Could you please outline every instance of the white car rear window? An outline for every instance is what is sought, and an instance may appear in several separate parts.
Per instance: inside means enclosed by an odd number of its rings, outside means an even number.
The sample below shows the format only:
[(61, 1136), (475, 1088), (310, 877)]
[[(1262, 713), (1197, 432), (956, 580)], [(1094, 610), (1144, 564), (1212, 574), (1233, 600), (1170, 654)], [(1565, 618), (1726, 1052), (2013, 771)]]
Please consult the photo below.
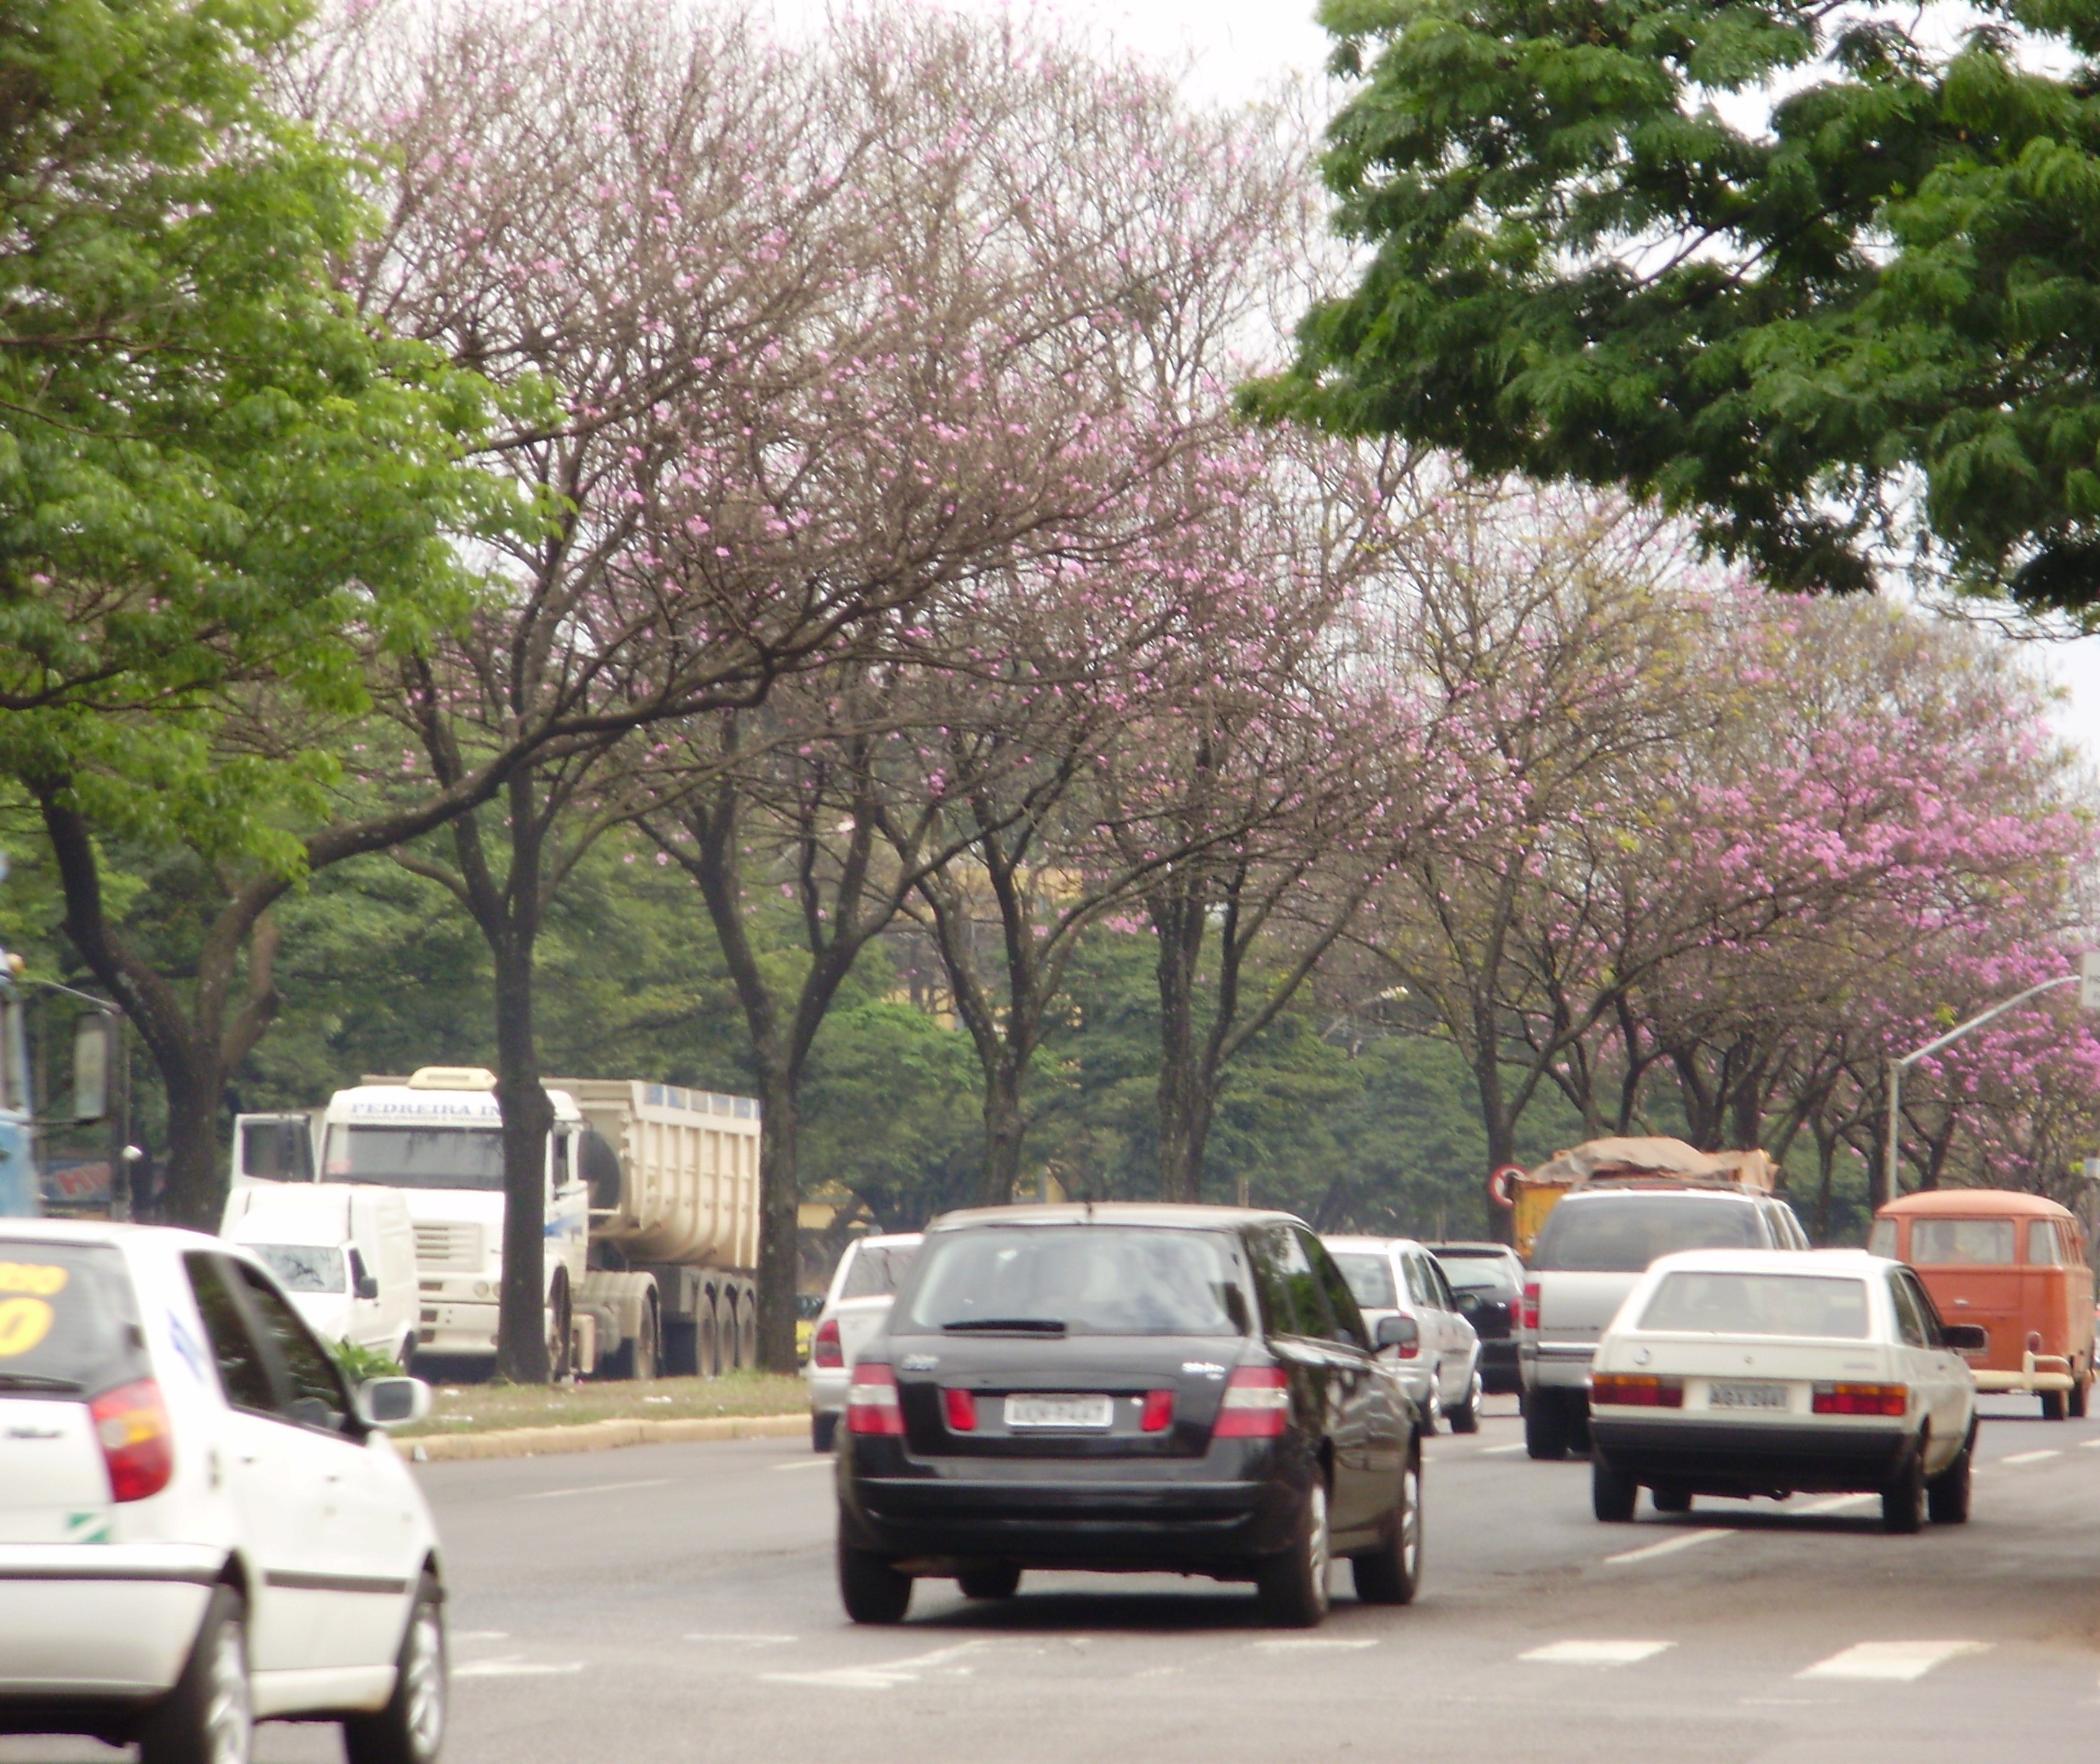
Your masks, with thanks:
[(1866, 1284), (1856, 1278), (1727, 1272), (1683, 1272), (1667, 1275), (1650, 1299), (1638, 1326), (1646, 1331), (1860, 1340), (1869, 1334)]

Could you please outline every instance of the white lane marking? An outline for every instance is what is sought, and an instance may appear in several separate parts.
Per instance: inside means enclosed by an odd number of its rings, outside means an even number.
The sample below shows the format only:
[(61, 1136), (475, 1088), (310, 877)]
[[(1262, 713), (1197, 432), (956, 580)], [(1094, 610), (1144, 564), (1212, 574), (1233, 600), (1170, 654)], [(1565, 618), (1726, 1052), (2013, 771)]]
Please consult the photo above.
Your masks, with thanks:
[(609, 1482), (525, 1493), (515, 1497), (521, 1501), (535, 1501), (671, 1485), (673, 1479), (660, 1478), (635, 1480)]
[(582, 1661), (549, 1664), (529, 1663), (516, 1658), (509, 1658), (473, 1662), (452, 1667), (450, 1676), (455, 1679), (474, 1678), (504, 1678), (577, 1674), (582, 1670)]
[(801, 1673), (776, 1673), (761, 1675), (763, 1682), (857, 1690), (887, 1690), (900, 1683), (915, 1682), (922, 1672), (949, 1667), (951, 1662), (992, 1645), (987, 1641), (973, 1641), (904, 1659), (865, 1666), (852, 1666)]
[(1618, 1665), (1635, 1664), (1658, 1655), (1675, 1644), (1667, 1641), (1621, 1640), (1567, 1640), (1537, 1648), (1519, 1656), (1520, 1660), (1539, 1663), (1586, 1665)]
[(1834, 1497), (1810, 1503), (1795, 1510), (1800, 1515), (1809, 1515), (1833, 1513), (1878, 1502), (1880, 1495), (1873, 1493), (1859, 1493)]
[(1681, 1531), (1660, 1541), (1604, 1558), (1606, 1565), (1622, 1564), (1650, 1559), (1734, 1534), (1725, 1529), (1700, 1528)]
[(1996, 1461), (2000, 1464), (2008, 1466), (2031, 1464), (2053, 1458), (2061, 1454), (2058, 1449), (2042, 1449), (2011, 1455)]
[(2082, 1449), (2100, 1449), (2100, 1438), (2088, 1439), (2082, 1442)]
[(1345, 1652), (1368, 1649), (1379, 1645), (1377, 1638), (1282, 1638), (1261, 1641), (1251, 1644), (1255, 1650), (1273, 1653), (1326, 1652)]
[(775, 1471), (787, 1471), (835, 1468), (835, 1459), (830, 1456), (816, 1456), (805, 1459), (778, 1463), (771, 1466)]
[(1991, 1644), (1966, 1640), (1922, 1640), (1860, 1643), (1797, 1673), (1797, 1678), (1913, 1682), (1951, 1659), (1987, 1651)]
[(494, 1642), (510, 1638), (510, 1633), (498, 1630), (483, 1630), (453, 1631), (449, 1633), (448, 1640), (453, 1643)]
[(688, 1633), (682, 1638), (690, 1643), (754, 1646), (791, 1644), (800, 1638), (790, 1634), (742, 1634)]
[(1478, 1455), (1483, 1456), (1513, 1454), (1526, 1451), (1528, 1448), (1523, 1442), (1485, 1448)]

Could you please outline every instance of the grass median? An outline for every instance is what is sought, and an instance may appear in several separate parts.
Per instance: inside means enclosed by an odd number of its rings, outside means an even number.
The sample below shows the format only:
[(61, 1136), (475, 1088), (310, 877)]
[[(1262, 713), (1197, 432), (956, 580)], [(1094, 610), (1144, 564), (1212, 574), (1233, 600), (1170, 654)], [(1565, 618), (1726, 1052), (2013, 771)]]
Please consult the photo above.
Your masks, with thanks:
[(623, 1419), (659, 1420), (702, 1417), (744, 1417), (806, 1413), (808, 1406), (807, 1387), (801, 1377), (739, 1371), (713, 1378), (682, 1378), (545, 1387), (492, 1383), (437, 1385), (431, 1417), (417, 1427), (393, 1430), (397, 1438), (407, 1439)]

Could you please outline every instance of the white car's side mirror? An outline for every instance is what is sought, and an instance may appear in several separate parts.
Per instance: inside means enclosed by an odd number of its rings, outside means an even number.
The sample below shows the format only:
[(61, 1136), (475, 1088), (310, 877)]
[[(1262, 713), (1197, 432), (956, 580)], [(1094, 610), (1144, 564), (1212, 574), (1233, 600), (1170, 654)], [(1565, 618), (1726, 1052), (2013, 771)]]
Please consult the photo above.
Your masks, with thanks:
[(356, 1388), (355, 1400), (360, 1418), (368, 1426), (384, 1428), (411, 1424), (427, 1418), (432, 1405), (432, 1388), (422, 1380), (408, 1377), (384, 1377), (364, 1381)]

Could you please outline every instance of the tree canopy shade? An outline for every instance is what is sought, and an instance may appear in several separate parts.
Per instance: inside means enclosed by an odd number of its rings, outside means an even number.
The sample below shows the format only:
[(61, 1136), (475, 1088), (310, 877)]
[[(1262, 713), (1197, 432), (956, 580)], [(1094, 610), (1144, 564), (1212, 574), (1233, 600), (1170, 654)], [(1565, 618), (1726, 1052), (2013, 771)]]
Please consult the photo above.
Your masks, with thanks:
[(1373, 249), (1352, 292), (1317, 306), (1303, 324), (1295, 368), (1250, 391), (1253, 408), (1453, 448), (1477, 468), (1627, 489), (1696, 518), (1705, 540), (1784, 587), (1838, 593), (1871, 585), (1876, 553), (1897, 543), (1964, 588), (2100, 621), (2100, 7), (2089, 0), (1988, 0), (1972, 11), (1779, 0), (1324, 0), (1337, 72), (1361, 82), (1331, 126), (1324, 165), (1344, 232)]

